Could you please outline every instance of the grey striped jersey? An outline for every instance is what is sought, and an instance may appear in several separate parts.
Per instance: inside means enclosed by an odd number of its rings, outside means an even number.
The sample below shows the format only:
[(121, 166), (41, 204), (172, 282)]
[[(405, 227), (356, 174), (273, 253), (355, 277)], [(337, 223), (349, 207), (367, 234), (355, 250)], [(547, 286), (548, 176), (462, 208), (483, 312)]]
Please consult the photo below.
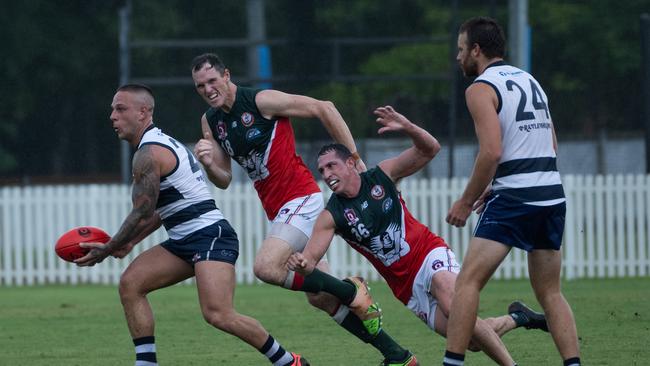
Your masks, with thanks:
[(158, 128), (151, 126), (146, 131), (138, 146), (140, 148), (145, 145), (154, 144), (168, 148), (175, 155), (177, 162), (175, 168), (167, 175), (161, 177), (160, 192), (157, 203), (156, 210), (161, 217), (170, 239), (179, 240), (200, 229), (213, 224), (224, 218), (211, 195), (199, 163), (188, 148), (171, 137), (165, 134)]
[(547, 96), (537, 81), (529, 73), (499, 61), (490, 65), (475, 81), (488, 84), (494, 89), (498, 97), (498, 106), (497, 111), (501, 127), (502, 155), (492, 183), (493, 193), (512, 198), (522, 203), (539, 206), (553, 205), (566, 201), (559, 172), (556, 163), (556, 153), (553, 146), (552, 122), (549, 109)]

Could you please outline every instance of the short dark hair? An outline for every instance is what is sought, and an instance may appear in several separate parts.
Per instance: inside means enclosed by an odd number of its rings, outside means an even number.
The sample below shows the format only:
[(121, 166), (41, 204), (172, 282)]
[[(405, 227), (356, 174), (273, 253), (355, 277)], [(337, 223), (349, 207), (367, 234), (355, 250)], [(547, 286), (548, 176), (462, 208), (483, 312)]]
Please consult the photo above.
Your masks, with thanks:
[(117, 88), (116, 92), (120, 91), (135, 92), (143, 92), (148, 93), (153, 99), (153, 92), (151, 88), (146, 85), (142, 84), (135, 83), (132, 83), (128, 84), (124, 84)]
[(122, 91), (126, 92), (139, 93), (143, 93), (147, 94), (149, 98), (144, 98), (146, 99), (142, 101), (147, 104), (149, 111), (153, 113), (155, 105), (155, 99), (151, 88), (143, 84), (132, 83), (128, 84), (125, 84), (117, 88), (116, 93)]
[(195, 57), (192, 61), (191, 66), (192, 73), (198, 71), (203, 67), (203, 65), (207, 64), (218, 70), (222, 76), (226, 69), (225, 65), (218, 55), (211, 53), (205, 53)]
[(318, 157), (319, 157), (328, 153), (334, 151), (337, 157), (344, 161), (345, 161), (352, 156), (351, 152), (346, 146), (339, 143), (334, 143), (325, 145), (320, 149), (318, 153)]
[(503, 30), (496, 20), (486, 17), (474, 17), (464, 22), (459, 29), (459, 34), (466, 33), (468, 46), (471, 48), (474, 44), (478, 44), (481, 50), (486, 57), (491, 58), (499, 57), (502, 58), (505, 56), (505, 48), (506, 44), (505, 37)]

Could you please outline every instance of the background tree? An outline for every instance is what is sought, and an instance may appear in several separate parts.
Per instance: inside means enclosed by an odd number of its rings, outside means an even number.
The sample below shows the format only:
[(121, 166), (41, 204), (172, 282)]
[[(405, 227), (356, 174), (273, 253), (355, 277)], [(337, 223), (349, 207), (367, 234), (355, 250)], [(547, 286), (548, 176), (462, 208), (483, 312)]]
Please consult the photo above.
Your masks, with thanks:
[[(110, 100), (118, 82), (118, 39), (117, 12), (123, 1), (77, 1), (57, 2), (34, 0), (4, 4), (1, 14), (3, 54), (0, 64), (0, 180), (12, 182), (34, 182), (45, 176), (51, 179), (119, 181), (119, 142), (109, 124)], [(391, 0), (321, 1), (275, 0), (265, 2), (268, 39), (287, 41), (271, 44), (273, 75), (283, 78), (274, 82), (273, 87), (335, 101), (357, 137), (376, 136), (371, 112), (377, 105), (391, 103), (445, 140), (449, 102), (449, 76), (458, 66), (449, 62), (450, 40), (457, 36), (449, 33), (450, 11), (448, 0)], [(546, 89), (561, 140), (571, 137), (594, 138), (600, 130), (613, 134), (640, 134), (640, 65), (639, 14), (650, 9), (650, 0), (602, 0), (589, 2), (550, 0), (531, 2), (529, 19), (532, 29), (532, 71)], [(246, 50), (242, 47), (189, 47), (181, 48), (132, 48), (132, 77), (146, 81), (159, 77), (179, 77), (183, 82), (168, 86), (152, 84), (157, 99), (155, 122), (170, 133), (191, 144), (199, 138), (198, 121), (206, 106), (194, 91), (189, 74), (189, 61), (201, 52), (216, 52), (223, 57), (237, 81), (246, 81)], [(244, 1), (134, 0), (133, 4), (131, 40), (164, 39), (244, 39), (246, 35), (246, 10)], [(460, 0), (460, 20), (480, 14), (494, 16), (507, 27), (507, 0)], [(428, 42), (355, 44), (342, 46), (336, 65), (331, 40), (337, 37), (360, 38), (427, 36)], [(465, 80), (457, 95), (461, 117), (457, 131), (459, 138), (473, 139), (472, 125), (461, 98)], [(296, 133), (300, 140), (318, 139), (325, 135), (319, 124), (296, 123)], [(426, 75), (421, 79), (407, 79), (403, 75)]]

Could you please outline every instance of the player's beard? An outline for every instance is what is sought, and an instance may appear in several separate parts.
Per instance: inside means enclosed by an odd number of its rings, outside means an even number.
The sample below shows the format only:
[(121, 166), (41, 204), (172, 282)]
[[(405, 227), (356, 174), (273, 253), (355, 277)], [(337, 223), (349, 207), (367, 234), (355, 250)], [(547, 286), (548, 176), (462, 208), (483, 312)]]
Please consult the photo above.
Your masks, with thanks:
[(469, 57), (468, 57), (460, 63), (460, 66), (462, 70), (465, 77), (469, 78), (473, 78), (478, 76), (478, 64)]

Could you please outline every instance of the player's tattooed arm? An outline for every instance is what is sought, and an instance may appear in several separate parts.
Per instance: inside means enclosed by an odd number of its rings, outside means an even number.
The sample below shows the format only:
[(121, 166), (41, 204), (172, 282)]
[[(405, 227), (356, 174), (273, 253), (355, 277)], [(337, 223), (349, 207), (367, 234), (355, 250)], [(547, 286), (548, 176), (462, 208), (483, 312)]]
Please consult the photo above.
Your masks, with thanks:
[(122, 224), (119, 230), (108, 244), (109, 248), (109, 252), (120, 248), (128, 243), (132, 242), (138, 237), (142, 237), (142, 229), (151, 232), (158, 227), (152, 227), (151, 222), (157, 222), (159, 227), (159, 221), (155, 212), (156, 205), (160, 189), (160, 165), (153, 151), (154, 145), (145, 145), (136, 152), (133, 161), (133, 179), (132, 198), (133, 208)]
[(90, 249), (87, 255), (76, 260), (75, 263), (80, 266), (92, 266), (103, 261), (108, 255), (112, 254), (119, 258), (124, 257), (137, 242), (160, 226), (160, 218), (155, 209), (159, 193), (162, 159), (161, 155), (153, 153), (157, 149), (165, 149), (154, 145), (145, 145), (136, 152), (133, 159), (133, 181), (132, 196), (133, 208), (122, 224), (119, 230), (107, 244), (96, 243), (81, 243), (82, 247)]

